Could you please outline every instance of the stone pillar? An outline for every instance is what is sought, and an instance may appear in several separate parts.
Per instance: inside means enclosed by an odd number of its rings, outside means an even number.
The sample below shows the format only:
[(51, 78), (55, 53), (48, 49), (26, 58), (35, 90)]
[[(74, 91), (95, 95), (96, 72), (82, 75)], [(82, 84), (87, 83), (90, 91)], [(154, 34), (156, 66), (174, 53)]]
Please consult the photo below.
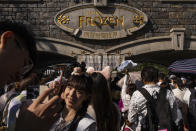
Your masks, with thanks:
[(108, 66), (108, 58), (107, 53), (103, 53), (103, 55), (102, 68), (103, 68), (107, 66)]
[(185, 32), (185, 28), (173, 28), (169, 31), (171, 32), (172, 44), (172, 48), (175, 50), (184, 50), (184, 42), (185, 36), (184, 38), (185, 33), (183, 32)]

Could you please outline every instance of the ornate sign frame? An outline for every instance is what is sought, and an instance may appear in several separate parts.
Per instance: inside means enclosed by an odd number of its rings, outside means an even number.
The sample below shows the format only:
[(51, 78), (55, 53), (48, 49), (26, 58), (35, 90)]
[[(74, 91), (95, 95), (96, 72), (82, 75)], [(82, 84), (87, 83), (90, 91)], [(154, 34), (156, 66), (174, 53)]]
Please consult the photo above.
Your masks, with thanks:
[(126, 37), (130, 35), (134, 32), (139, 30), (145, 26), (148, 21), (148, 18), (146, 14), (139, 10), (135, 8), (120, 4), (108, 4), (107, 7), (96, 7), (92, 4), (81, 4), (83, 5), (72, 6), (74, 7), (67, 8), (58, 12), (54, 19), (55, 24), (60, 28), (66, 31), (79, 38), (88, 39), (102, 40), (115, 39)]

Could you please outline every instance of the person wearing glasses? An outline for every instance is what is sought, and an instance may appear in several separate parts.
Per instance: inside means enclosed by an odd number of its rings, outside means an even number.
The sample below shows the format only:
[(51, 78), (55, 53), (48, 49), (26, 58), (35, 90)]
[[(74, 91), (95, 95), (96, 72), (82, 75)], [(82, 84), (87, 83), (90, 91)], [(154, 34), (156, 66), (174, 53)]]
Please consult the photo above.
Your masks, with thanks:
[[(23, 24), (10, 21), (2, 21), (4, 22), (0, 22), (0, 88), (4, 87), (5, 84), (8, 84), (13, 82), (18, 81), (26, 77), (36, 65), (36, 43), (34, 37), (34, 36)], [(15, 130), (23, 131), (30, 130), (40, 130), (44, 122), (45, 123), (50, 123), (50, 121), (55, 120), (54, 114), (60, 109), (56, 108), (60, 106), (56, 106), (54, 105), (58, 104), (59, 96), (55, 96), (48, 101), (48, 102), (43, 104), (44, 99), (54, 90), (50, 88), (44, 92), (26, 109), (21, 109), (19, 113), (18, 118), (16, 122), (16, 128)], [(47, 130), (47, 127), (43, 127), (44, 129), (42, 130)]]
[(33, 68), (35, 63), (36, 63), (36, 51), (35, 40), (32, 34), (28, 31), (24, 25), (18, 23), (14, 23), (9, 21), (4, 21), (6, 22), (0, 22), (0, 72), (0, 87), (2, 87), (6, 84), (8, 84), (12, 82), (18, 81), (25, 77)]

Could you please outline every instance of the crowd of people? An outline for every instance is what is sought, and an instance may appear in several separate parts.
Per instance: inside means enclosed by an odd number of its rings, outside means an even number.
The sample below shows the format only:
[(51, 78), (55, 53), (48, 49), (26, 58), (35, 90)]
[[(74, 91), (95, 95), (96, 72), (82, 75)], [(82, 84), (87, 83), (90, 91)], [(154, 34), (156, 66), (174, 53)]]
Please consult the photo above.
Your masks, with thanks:
[[(96, 71), (91, 67), (86, 70), (85, 63), (71, 65), (68, 69), (63, 69), (57, 78), (53, 77), (43, 78), (41, 73), (36, 70), (36, 46), (34, 36), (23, 24), (8, 21), (4, 22), (0, 22), (0, 84), (1, 89), (0, 96), (0, 130), (15, 131), (25, 131), (29, 130), (36, 131), (159, 131), (196, 131), (196, 79), (193, 77), (171, 75), (168, 77), (157, 69), (151, 66), (146, 66), (136, 75), (131, 74), (131, 68), (137, 64), (129, 62), (127, 66), (123, 65), (122, 69), (124, 73), (124, 77), (120, 80), (111, 78), (111, 74), (110, 67), (106, 67), (101, 71)], [(113, 88), (120, 90), (119, 98), (114, 97)], [(39, 85), (45, 85), (45, 88)]]

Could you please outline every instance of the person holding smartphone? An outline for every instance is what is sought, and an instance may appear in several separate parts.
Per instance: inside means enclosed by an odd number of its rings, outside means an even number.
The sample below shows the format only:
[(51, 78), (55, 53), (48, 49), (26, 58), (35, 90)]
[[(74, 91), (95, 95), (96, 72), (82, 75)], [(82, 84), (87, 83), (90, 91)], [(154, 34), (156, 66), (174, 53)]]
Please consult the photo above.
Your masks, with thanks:
[[(11, 21), (4, 21), (0, 23), (0, 78), (0, 88), (4, 87), (5, 84), (8, 84), (22, 79), (27, 76), (36, 65), (37, 52), (36, 51), (36, 44), (33, 33), (30, 32), (24, 24)], [(48, 89), (42, 93), (28, 108), (20, 111), (19, 116), (16, 123), (16, 129), (14, 130), (24, 131), (31, 130), (40, 128), (42, 123), (50, 121), (55, 119), (55, 114), (59, 109), (53, 107), (54, 105), (58, 104), (60, 97), (56, 95), (46, 103), (43, 104), (42, 101), (55, 89)], [(50, 112), (50, 110), (54, 111), (55, 112)], [(45, 130), (47, 130), (47, 127), (45, 127)]]

